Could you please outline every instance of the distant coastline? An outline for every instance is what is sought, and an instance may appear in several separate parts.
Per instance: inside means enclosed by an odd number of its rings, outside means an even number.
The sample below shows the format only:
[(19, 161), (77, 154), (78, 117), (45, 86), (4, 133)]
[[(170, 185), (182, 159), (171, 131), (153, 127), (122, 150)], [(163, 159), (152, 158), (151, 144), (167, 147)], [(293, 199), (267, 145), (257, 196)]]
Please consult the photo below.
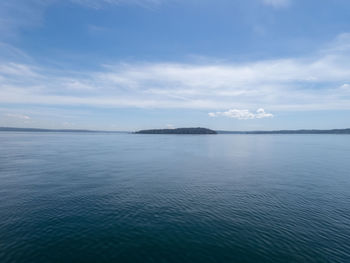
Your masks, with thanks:
[(75, 129), (52, 129), (32, 128), (25, 128), (7, 127), (0, 127), (0, 132), (59, 132), (66, 133), (64, 132), (71, 133), (116, 133), (126, 133), (128, 132), (118, 131), (111, 131), (95, 130)]
[[(234, 131), (212, 130), (204, 128), (180, 128), (176, 129), (160, 129), (142, 130), (133, 133), (136, 134), (248, 134), (246, 135), (253, 134), (350, 134), (350, 128), (342, 129), (319, 130), (315, 129), (289, 130), (262, 131)], [(78, 133), (130, 133), (132, 132), (120, 131), (110, 131), (96, 130), (74, 129), (53, 129), (31, 128), (2, 127), (0, 127), (0, 132), (45, 132)]]
[(347, 129), (338, 129), (322, 130), (312, 129), (292, 130), (284, 130), (264, 131), (217, 131), (218, 134), (268, 134), (350, 134), (350, 128), (345, 128)]

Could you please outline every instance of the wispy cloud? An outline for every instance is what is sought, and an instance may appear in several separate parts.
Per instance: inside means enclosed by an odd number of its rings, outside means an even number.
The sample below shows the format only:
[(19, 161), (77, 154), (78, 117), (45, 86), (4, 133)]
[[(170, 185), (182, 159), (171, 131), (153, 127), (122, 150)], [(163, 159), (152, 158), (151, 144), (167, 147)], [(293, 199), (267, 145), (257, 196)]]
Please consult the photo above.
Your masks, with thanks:
[(31, 66), (23, 64), (21, 64), (10, 62), (11, 63), (1, 64), (0, 65), (0, 71), (2, 76), (20, 76), (21, 78), (26, 77), (35, 77), (39, 76), (34, 70)]
[(24, 120), (28, 120), (32, 119), (30, 117), (26, 115), (20, 114), (6, 113), (8, 114), (3, 114), (7, 117), (18, 119)]
[(287, 7), (291, 4), (291, 0), (262, 0), (263, 3), (270, 6), (277, 8)]
[[(73, 72), (64, 70), (47, 69), (42, 66), (10, 61), (0, 63), (0, 103), (21, 103), (45, 105), (85, 105), (101, 107), (142, 107), (165, 108), (190, 108), (214, 110), (267, 108), (272, 111), (281, 110), (311, 110), (334, 109), (350, 109), (350, 100), (347, 86), (340, 88), (345, 83), (350, 83), (350, 47), (346, 49), (346, 44), (350, 39), (350, 35), (343, 34), (332, 46), (307, 58), (296, 58), (255, 61), (247, 63), (207, 63), (203, 64), (191, 63), (137, 63), (105, 65), (98, 71)], [(342, 47), (342, 52), (338, 51), (337, 45)]]
[(43, 14), (46, 7), (56, 0), (25, 0), (27, 1), (19, 0), (14, 0), (8, 1), (0, 1), (0, 39), (5, 39), (15, 37), (19, 29), (37, 26), (42, 24), (43, 20)]
[[(153, 9), (166, 1), (173, 1), (171, 0), (61, 0), (2, 0), (0, 3), (0, 41), (7, 41), (8, 39), (17, 37), (19, 31), (24, 28), (38, 27), (44, 24), (46, 10), (50, 5), (61, 2), (76, 4), (84, 7), (96, 9), (101, 9), (107, 7), (122, 5), (130, 5)], [(92, 26), (90, 30), (99, 30), (102, 28), (99, 28)]]
[(350, 84), (346, 84), (348, 83), (341, 85), (340, 89), (345, 91), (349, 91), (350, 93)]
[(211, 112), (207, 114), (211, 117), (220, 117), (220, 116), (232, 118), (241, 120), (256, 119), (269, 118), (273, 117), (273, 114), (269, 113), (266, 113), (264, 109), (261, 108), (257, 110), (256, 113), (253, 113), (248, 110), (231, 109), (227, 111), (221, 112)]

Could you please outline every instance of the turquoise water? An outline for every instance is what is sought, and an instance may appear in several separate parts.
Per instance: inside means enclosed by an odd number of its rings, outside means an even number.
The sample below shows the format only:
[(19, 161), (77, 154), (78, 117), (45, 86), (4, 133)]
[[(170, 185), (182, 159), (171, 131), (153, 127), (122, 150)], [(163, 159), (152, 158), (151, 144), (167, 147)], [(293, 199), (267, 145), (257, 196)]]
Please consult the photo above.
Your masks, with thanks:
[(202, 136), (180, 135), (93, 134), (65, 133), (11, 133), (1, 132), (0, 140), (0, 262), (176, 262), (350, 262), (350, 135), (216, 135)]

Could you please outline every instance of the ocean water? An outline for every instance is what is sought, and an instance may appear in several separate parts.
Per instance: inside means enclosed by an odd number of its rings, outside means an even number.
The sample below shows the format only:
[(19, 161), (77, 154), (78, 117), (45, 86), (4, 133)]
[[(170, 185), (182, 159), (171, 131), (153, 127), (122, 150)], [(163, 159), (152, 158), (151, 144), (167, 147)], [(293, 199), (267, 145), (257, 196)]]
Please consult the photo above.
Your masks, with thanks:
[(253, 262), (350, 262), (350, 135), (166, 135), (104, 134), (80, 133), (14, 133), (0, 132), (0, 262), (143, 262)]

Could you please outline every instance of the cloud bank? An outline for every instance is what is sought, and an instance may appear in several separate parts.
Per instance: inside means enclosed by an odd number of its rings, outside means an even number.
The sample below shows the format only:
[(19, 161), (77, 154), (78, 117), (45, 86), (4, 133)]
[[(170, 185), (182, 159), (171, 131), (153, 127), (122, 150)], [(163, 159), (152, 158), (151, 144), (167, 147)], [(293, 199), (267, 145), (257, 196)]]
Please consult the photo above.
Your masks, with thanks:
[(350, 34), (342, 34), (326, 48), (306, 58), (293, 58), (255, 61), (244, 63), (171, 63), (161, 62), (149, 63), (145, 62), (125, 63), (119, 63), (101, 66), (100, 70), (76, 72), (67, 70), (59, 70), (31, 63), (14, 60), (1, 60), (0, 65), (0, 103), (15, 104), (60, 105), (82, 105), (98, 107), (141, 107), (195, 109), (218, 110), (223, 112), (227, 109), (246, 109), (267, 108), (271, 111), (284, 110), (311, 110), (350, 109), (350, 101), (348, 83), (350, 83)]

